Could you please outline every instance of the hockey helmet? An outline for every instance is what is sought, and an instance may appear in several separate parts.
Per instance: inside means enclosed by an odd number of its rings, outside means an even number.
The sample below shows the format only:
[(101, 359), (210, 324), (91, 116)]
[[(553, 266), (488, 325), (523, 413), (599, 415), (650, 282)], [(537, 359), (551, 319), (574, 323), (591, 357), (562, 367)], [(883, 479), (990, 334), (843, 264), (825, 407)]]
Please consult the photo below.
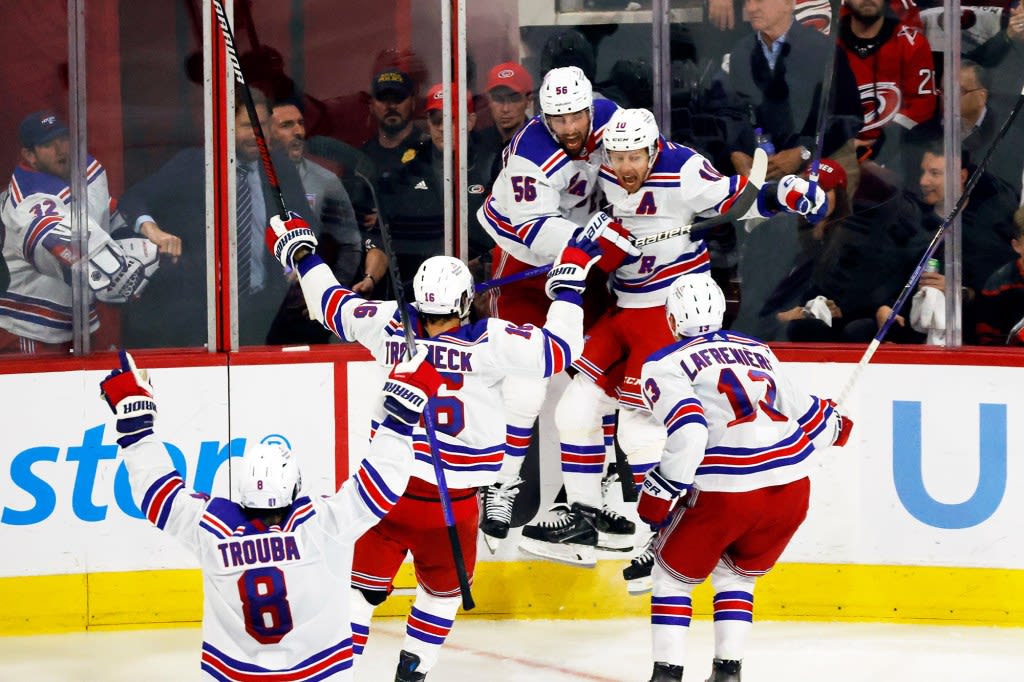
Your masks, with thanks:
[(666, 311), (669, 325), (675, 334), (682, 337), (691, 337), (721, 329), (726, 307), (725, 297), (719, 286), (709, 274), (684, 274), (677, 278), (670, 290), (666, 303)]
[(244, 454), (239, 469), (237, 488), (239, 504), (246, 508), (265, 509), (280, 509), (290, 506), (297, 496), (301, 485), (301, 474), (297, 463), (286, 446), (278, 443), (270, 444), (261, 443), (249, 447)]
[(423, 262), (418, 269), (413, 280), (415, 300), (414, 307), (421, 313), (439, 315), (456, 315), (461, 319), (468, 317), (475, 291), (474, 279), (467, 266), (461, 260), (448, 256), (434, 256)]
[(652, 112), (642, 109), (619, 109), (614, 112), (605, 128), (603, 136), (603, 142), (606, 153), (610, 151), (630, 151), (642, 149), (647, 149), (649, 156), (648, 168), (653, 167), (659, 147), (659, 131), (657, 123)]

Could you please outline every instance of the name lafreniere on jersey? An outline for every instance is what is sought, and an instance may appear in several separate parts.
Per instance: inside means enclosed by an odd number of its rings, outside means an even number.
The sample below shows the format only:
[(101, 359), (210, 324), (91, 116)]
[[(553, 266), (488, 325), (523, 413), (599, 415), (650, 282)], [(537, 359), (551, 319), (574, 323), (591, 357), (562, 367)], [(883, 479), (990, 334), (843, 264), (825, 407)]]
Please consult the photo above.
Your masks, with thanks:
[(680, 365), (691, 381), (695, 379), (700, 371), (714, 365), (740, 365), (770, 370), (774, 369), (768, 359), (759, 353), (742, 348), (724, 346), (705, 348), (690, 353), (689, 357), (680, 359)]

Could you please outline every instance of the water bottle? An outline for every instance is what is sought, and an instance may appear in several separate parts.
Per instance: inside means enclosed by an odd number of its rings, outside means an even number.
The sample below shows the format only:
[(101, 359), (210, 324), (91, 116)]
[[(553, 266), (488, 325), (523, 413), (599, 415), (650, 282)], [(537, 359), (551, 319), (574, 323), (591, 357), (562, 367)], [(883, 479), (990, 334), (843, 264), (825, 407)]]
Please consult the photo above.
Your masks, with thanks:
[(755, 142), (757, 147), (763, 149), (768, 156), (774, 155), (776, 150), (769, 134), (765, 133), (762, 128), (755, 128)]
[(929, 273), (938, 273), (940, 270), (940, 261), (935, 258), (929, 258), (926, 263), (924, 270), (924, 272)]

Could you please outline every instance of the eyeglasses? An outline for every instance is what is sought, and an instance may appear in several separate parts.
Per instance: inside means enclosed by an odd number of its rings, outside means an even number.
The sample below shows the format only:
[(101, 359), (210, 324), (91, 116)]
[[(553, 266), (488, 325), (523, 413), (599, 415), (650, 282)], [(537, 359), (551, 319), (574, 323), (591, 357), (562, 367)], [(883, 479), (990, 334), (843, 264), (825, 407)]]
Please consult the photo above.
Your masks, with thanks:
[(970, 89), (964, 89), (962, 86), (960, 89), (960, 97), (965, 96), (974, 92), (986, 89), (983, 87), (978, 87)]

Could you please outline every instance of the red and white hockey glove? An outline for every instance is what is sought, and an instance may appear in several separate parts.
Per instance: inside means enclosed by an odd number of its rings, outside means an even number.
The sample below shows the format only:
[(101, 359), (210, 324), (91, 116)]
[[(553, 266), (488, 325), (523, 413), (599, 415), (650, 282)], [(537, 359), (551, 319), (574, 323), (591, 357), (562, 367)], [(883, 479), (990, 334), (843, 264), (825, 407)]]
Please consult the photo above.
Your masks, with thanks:
[(387, 412), (402, 423), (412, 426), (418, 424), (429, 399), (435, 395), (445, 380), (427, 360), (427, 345), (417, 345), (415, 355), (410, 359), (394, 365), (384, 385), (383, 391), (385, 395), (384, 406)]
[(153, 433), (153, 427), (157, 410), (147, 372), (137, 368), (131, 355), (123, 349), (119, 351), (120, 367), (106, 376), (100, 385), (101, 394), (117, 417), (117, 430), (120, 435), (116, 442), (122, 447), (126, 447)]
[(640, 519), (649, 524), (652, 528), (657, 529), (664, 527), (668, 522), (673, 508), (680, 495), (689, 492), (690, 486), (675, 482), (663, 476), (659, 466), (654, 466), (645, 476), (639, 498), (637, 510)]
[(600, 248), (597, 243), (580, 236), (574, 236), (563, 248), (547, 276), (544, 292), (553, 300), (565, 300), (578, 304), (582, 304), (582, 294), (586, 286), (587, 273), (600, 256)]
[(286, 221), (279, 215), (274, 215), (265, 231), (266, 244), (272, 255), (287, 269), (295, 269), (295, 262), (298, 252), (303, 249), (307, 249), (311, 252), (315, 251), (318, 242), (313, 231), (305, 220), (295, 212), (289, 211)]
[(777, 188), (777, 200), (784, 210), (806, 216), (809, 223), (813, 224), (820, 221), (826, 216), (828, 207), (827, 196), (820, 186), (816, 186), (813, 196), (807, 195), (810, 186), (808, 181), (795, 175), (786, 175), (780, 181)]
[(642, 252), (633, 244), (632, 233), (620, 223), (612, 220), (605, 227), (598, 239), (599, 244), (602, 250), (602, 256), (596, 266), (606, 273), (612, 273), (625, 262), (638, 259)]
[(834, 439), (832, 444), (837, 447), (841, 447), (845, 446), (852, 432), (854, 424), (852, 420), (837, 411), (838, 420)]

